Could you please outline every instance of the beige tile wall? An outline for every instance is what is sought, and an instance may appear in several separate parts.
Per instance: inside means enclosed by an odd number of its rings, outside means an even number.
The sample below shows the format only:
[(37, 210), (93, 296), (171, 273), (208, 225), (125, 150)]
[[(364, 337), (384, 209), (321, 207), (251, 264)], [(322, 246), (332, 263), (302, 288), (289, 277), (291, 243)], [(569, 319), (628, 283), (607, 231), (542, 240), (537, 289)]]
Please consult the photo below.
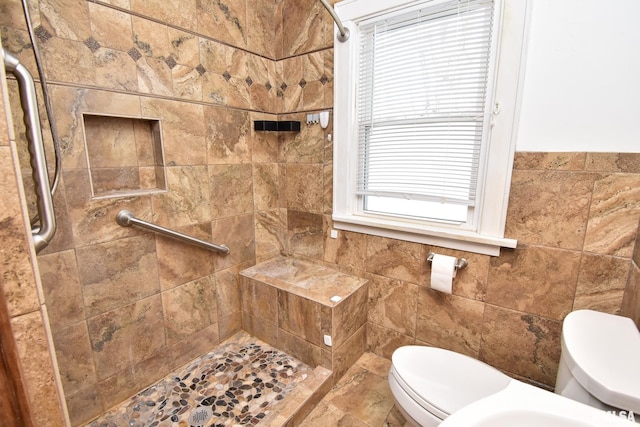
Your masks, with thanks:
[[(505, 235), (519, 240), (518, 249), (503, 249), (498, 258), (341, 231), (338, 239), (331, 239), (332, 147), (321, 130), (314, 126), (297, 136), (281, 136), (286, 160), (284, 182), (288, 250), (293, 253), (337, 265), (369, 279), (368, 344), (371, 351), (389, 358), (397, 346), (414, 343), (439, 346), (474, 356), (518, 377), (546, 386), (553, 386), (560, 354), (561, 320), (572, 310), (586, 308), (633, 317), (640, 325), (640, 272), (638, 268), (638, 221), (640, 217), (640, 154), (596, 153), (516, 153)], [(286, 1), (283, 14), (285, 71), (292, 69), (290, 75), (302, 76), (323, 58), (325, 75), (332, 78), (331, 22), (319, 2), (310, 1)], [(443, 295), (429, 289), (429, 270), (425, 260), (430, 250), (469, 259), (469, 266), (456, 277), (453, 295)], [(313, 108), (312, 91), (296, 90), (302, 100), (285, 102), (285, 110)], [(329, 102), (332, 85), (325, 85), (325, 102)], [(287, 114), (282, 117), (304, 119), (302, 114)]]
[[(52, 244), (38, 258), (66, 400), (73, 425), (86, 421), (209, 349), (241, 328), (238, 271), (255, 263), (257, 253), (264, 257), (280, 252), (280, 241), (256, 245), (255, 232), (267, 236), (275, 226), (264, 220), (256, 227), (255, 217), (280, 215), (281, 204), (268, 189), (285, 169), (278, 166), (284, 158), (276, 134), (256, 134), (252, 129), (253, 119), (274, 119), (284, 104), (300, 86), (300, 80), (286, 80), (276, 58), (282, 56), (280, 0), (187, 1), (131, 1), (44, 0), (31, 2), (32, 16), (47, 76), (61, 142), (63, 169), (61, 185), (55, 199), (59, 230)], [(92, 199), (81, 119), (82, 113), (161, 119), (168, 191), (153, 195)], [(115, 225), (115, 214), (127, 208), (139, 217), (204, 239), (228, 244), (232, 253), (225, 257), (145, 232)], [(19, 56), (35, 75), (34, 63), (19, 0), (4, 1), (0, 18), (4, 46)], [(9, 82), (15, 120), (19, 123), (15, 82)], [(26, 304), (28, 294), (11, 298), (12, 304)], [(125, 155), (127, 150), (105, 151), (114, 156)], [(25, 169), (28, 161), (23, 149), (20, 158)]]
[[(506, 231), (507, 236), (518, 239), (517, 249), (503, 249), (499, 257), (491, 257), (346, 232), (336, 240), (330, 239), (325, 229), (324, 261), (334, 262), (370, 278), (368, 341), (371, 351), (387, 357), (400, 345), (416, 343), (443, 347), (476, 357), (515, 376), (547, 386), (553, 386), (560, 354), (560, 337), (562, 320), (570, 311), (583, 308), (630, 316), (638, 321), (638, 281), (637, 247), (638, 220), (640, 216), (640, 155), (565, 153), (516, 153)], [(469, 266), (455, 278), (453, 295), (445, 295), (429, 290), (429, 271), (424, 260), (430, 250), (469, 259)]]
[[(640, 160), (639, 155), (567, 153), (519, 153), (516, 157), (506, 235), (519, 240), (519, 246), (495, 258), (352, 233), (330, 239), (332, 200), (332, 146), (319, 126), (303, 126), (301, 133), (253, 132), (252, 120), (302, 120), (308, 112), (332, 108), (333, 79), (332, 20), (317, 0), (231, 0), (222, 8), (214, 1), (82, 0), (42, 0), (31, 6), (52, 94), (63, 151), (63, 182), (55, 200), (60, 230), (52, 245), (39, 258), (66, 397), (74, 425), (92, 417), (208, 349), (241, 327), (238, 274), (239, 270), (284, 252), (332, 264), (370, 279), (367, 339), (371, 350), (387, 358), (398, 345), (418, 343), (441, 346), (472, 355), (514, 375), (552, 386), (559, 358), (561, 321), (571, 309), (588, 307), (640, 317), (637, 235), (640, 216)], [(161, 118), (169, 192), (160, 195), (92, 200), (79, 118), (82, 112)], [(125, 207), (141, 218), (231, 246), (227, 258), (115, 224), (116, 213)], [(428, 250), (467, 257), (471, 265), (456, 278), (454, 294), (447, 297), (429, 290)], [(18, 0), (7, 1), (0, 16), (4, 46), (18, 54), (33, 71), (33, 62)]]

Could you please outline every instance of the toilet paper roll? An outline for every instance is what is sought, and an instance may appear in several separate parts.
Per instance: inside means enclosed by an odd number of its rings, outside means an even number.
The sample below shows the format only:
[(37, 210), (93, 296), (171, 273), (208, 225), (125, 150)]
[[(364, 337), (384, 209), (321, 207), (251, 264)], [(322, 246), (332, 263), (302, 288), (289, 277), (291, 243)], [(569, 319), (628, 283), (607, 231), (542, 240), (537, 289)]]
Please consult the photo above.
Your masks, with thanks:
[(452, 287), (453, 279), (456, 274), (456, 270), (455, 265), (457, 261), (456, 257), (434, 254), (431, 264), (431, 288), (444, 293), (451, 294), (452, 292)]

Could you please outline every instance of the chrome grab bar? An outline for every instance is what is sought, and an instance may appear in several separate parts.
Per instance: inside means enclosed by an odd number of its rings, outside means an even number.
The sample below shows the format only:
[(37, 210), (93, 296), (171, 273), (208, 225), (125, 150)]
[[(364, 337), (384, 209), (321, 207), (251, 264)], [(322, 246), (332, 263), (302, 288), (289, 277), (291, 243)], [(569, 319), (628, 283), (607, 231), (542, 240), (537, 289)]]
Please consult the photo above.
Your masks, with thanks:
[(45, 152), (41, 129), (34, 81), (28, 70), (20, 62), (18, 58), (0, 48), (2, 52), (6, 71), (14, 75), (18, 83), (25, 127), (33, 179), (34, 183), (38, 214), (40, 225), (31, 227), (36, 254), (46, 247), (52, 239), (56, 231), (56, 221), (46, 162)]
[(168, 229), (164, 227), (141, 220), (135, 217), (133, 213), (127, 210), (121, 210), (116, 216), (116, 222), (122, 227), (135, 226), (147, 229), (169, 237), (207, 249), (216, 251), (222, 255), (226, 255), (229, 253), (229, 249), (225, 244), (218, 245), (198, 239), (194, 237)]

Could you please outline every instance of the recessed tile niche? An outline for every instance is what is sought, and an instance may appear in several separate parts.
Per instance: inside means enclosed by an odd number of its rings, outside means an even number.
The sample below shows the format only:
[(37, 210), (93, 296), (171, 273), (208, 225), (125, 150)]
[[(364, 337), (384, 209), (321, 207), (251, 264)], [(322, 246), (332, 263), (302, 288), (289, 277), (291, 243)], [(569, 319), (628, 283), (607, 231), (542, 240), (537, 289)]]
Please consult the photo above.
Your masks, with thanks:
[(93, 197), (98, 198), (163, 192), (167, 190), (164, 161), (161, 126), (159, 119), (112, 116), (83, 113), (84, 136)]

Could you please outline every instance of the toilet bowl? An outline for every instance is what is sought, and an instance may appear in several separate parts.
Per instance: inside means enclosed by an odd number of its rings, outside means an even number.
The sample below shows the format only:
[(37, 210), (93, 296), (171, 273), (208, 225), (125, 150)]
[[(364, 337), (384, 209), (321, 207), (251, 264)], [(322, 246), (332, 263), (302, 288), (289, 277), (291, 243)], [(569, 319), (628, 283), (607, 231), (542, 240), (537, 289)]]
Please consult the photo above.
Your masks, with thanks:
[(627, 413), (631, 411), (635, 414), (636, 421), (640, 420), (640, 344), (640, 333), (631, 319), (625, 317), (589, 310), (577, 310), (566, 316), (562, 328), (560, 364), (556, 381), (555, 393), (603, 410)]
[(397, 349), (393, 354), (389, 377), (389, 385), (398, 408), (409, 422), (417, 426), (426, 427), (437, 426), (451, 414), (465, 406), (502, 390), (513, 380), (493, 367), (470, 357), (444, 349), (422, 346), (405, 346)]

